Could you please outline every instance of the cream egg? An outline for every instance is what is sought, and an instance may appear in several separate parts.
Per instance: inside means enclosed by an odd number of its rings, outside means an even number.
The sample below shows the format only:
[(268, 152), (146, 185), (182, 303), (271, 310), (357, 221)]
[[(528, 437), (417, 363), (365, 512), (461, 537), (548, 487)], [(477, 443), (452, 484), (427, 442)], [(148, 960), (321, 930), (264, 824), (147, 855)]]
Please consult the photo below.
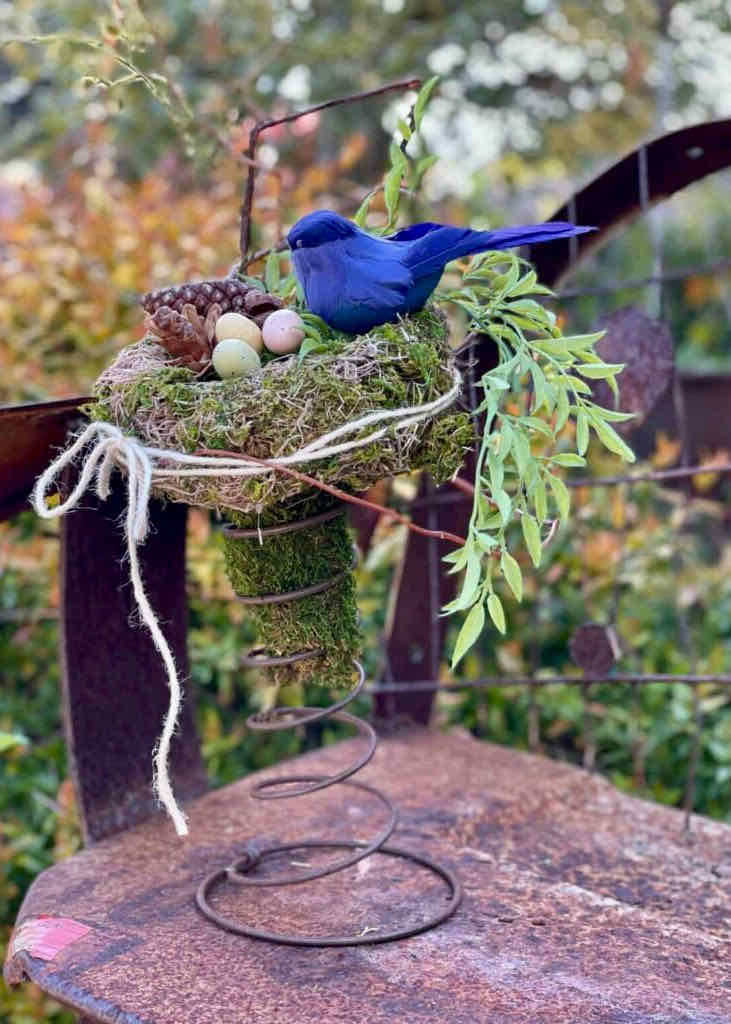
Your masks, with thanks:
[(256, 351), (260, 352), (262, 348), (262, 334), (260, 328), (252, 319), (238, 312), (227, 312), (218, 318), (215, 325), (215, 337), (219, 341), (237, 338), (246, 342)]

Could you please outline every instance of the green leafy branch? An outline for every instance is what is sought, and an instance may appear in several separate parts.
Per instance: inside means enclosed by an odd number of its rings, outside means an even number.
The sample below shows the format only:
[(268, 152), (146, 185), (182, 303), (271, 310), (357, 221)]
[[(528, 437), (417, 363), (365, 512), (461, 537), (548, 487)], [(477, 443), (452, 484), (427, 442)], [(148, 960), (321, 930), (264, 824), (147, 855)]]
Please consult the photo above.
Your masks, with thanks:
[(381, 183), (369, 191), (361, 203), (353, 219), (360, 227), (364, 228), (373, 198), (382, 191), (387, 213), (387, 223), (378, 229), (372, 229), (377, 234), (388, 234), (396, 227), (402, 195), (414, 195), (420, 188), (425, 174), (438, 158), (434, 155), (424, 152), (424, 145), (420, 143), (418, 156), (412, 156), (409, 152), (409, 145), (419, 134), (423, 117), (430, 98), (439, 80), (439, 76), (432, 76), (421, 88), (406, 118), (399, 119), (396, 134), (389, 147), (389, 166)]
[[(475, 412), (483, 417), (482, 435), (476, 459), (473, 503), (466, 543), (445, 557), (450, 573), (465, 572), (459, 595), (442, 610), (446, 613), (468, 611), (456, 642), (452, 662), (453, 668), (479, 637), (488, 616), (502, 634), (506, 629), (505, 613), (493, 581), (500, 573), (519, 602), (522, 597), (523, 582), (520, 566), (507, 547), (506, 532), (510, 523), (519, 517), (524, 541), (534, 566), (539, 567), (542, 555), (542, 530), (549, 520), (549, 506), (554, 505), (559, 521), (567, 520), (571, 495), (560, 473), (561, 469), (583, 466), (592, 430), (606, 449), (632, 463), (634, 454), (610, 424), (631, 419), (631, 415), (599, 406), (593, 401), (590, 380), (605, 380), (618, 398), (617, 377), (624, 365), (604, 363), (594, 349), (601, 333), (564, 336), (553, 314), (534, 297), (553, 294), (539, 283), (530, 265), (511, 253), (491, 252), (473, 258), (457, 289), (440, 293), (436, 300), (453, 303), (466, 314), (469, 330), (484, 333), (496, 344), (499, 364), (477, 383), (484, 394)], [(569, 419), (576, 421), (575, 451), (554, 450)]]
[(107, 91), (123, 89), (140, 84), (165, 111), (174, 127), (181, 134), (188, 156), (201, 156), (203, 140), (196, 115), (179, 84), (160, 72), (144, 70), (138, 53), (142, 58), (154, 46), (155, 40), (148, 22), (135, 0), (126, 0), (116, 6), (117, 21), (98, 25), (98, 35), (72, 31), (61, 31), (44, 34), (11, 35), (0, 38), (0, 45), (16, 44), (46, 46), (66, 46), (73, 50), (92, 51), (112, 60), (121, 72), (115, 77), (102, 76), (90, 70), (82, 78), (82, 85), (88, 89), (98, 88)]

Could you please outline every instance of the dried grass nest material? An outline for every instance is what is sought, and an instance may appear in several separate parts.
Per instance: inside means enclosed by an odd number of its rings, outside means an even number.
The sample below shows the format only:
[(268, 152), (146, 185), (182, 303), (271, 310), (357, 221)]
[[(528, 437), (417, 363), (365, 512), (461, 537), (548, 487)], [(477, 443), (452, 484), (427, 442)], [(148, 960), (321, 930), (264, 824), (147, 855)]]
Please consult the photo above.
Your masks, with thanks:
[[(201, 381), (189, 370), (175, 365), (166, 352), (149, 337), (123, 349), (95, 385), (96, 402), (89, 410), (93, 418), (110, 421), (150, 446), (190, 453), (202, 448), (231, 450), (270, 460), (293, 453), (325, 433), (376, 410), (416, 406), (436, 400), (453, 388), (454, 359), (443, 318), (431, 309), (354, 339), (344, 339), (324, 353), (273, 359), (255, 373), (236, 379)], [(427, 469), (437, 481), (448, 479), (458, 468), (473, 439), (470, 418), (452, 407), (436, 417), (397, 431), (391, 428), (378, 441), (333, 457), (298, 466), (303, 471), (349, 491), (360, 491), (377, 481), (412, 469)], [(159, 494), (194, 505), (258, 513), (307, 491), (307, 485), (279, 472), (258, 477), (168, 478), (154, 486)]]

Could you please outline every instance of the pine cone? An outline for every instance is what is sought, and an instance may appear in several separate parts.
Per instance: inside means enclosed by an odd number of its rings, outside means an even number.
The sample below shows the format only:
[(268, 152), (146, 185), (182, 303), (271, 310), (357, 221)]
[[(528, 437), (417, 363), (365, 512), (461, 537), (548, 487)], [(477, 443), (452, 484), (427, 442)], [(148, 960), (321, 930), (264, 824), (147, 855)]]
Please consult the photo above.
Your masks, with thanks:
[(165, 305), (156, 309), (152, 315), (148, 314), (146, 321), (147, 329), (171, 355), (181, 364), (198, 373), (210, 363), (212, 348), (205, 323), (192, 305), (183, 304), (183, 314)]
[[(274, 310), (282, 307), (282, 301), (275, 296), (266, 294), (234, 276), (222, 279), (187, 283), (179, 286), (171, 286), (147, 293), (141, 298), (141, 304), (147, 313), (154, 314), (162, 307), (168, 307), (178, 313), (182, 313), (186, 304), (193, 305), (201, 317), (205, 317), (210, 307), (215, 304), (219, 305), (222, 313), (234, 311), (249, 315), (260, 324), (267, 315)], [(254, 307), (247, 306), (247, 298)]]

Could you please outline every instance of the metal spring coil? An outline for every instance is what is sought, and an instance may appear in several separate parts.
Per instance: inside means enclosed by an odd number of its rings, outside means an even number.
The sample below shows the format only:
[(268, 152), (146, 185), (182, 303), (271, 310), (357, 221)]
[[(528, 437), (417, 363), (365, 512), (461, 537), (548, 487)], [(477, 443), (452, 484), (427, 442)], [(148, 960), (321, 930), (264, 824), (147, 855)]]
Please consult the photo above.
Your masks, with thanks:
[[(342, 709), (361, 693), (365, 683), (365, 673), (361, 664), (355, 660), (354, 665), (359, 677), (356, 686), (344, 698), (325, 708), (305, 707), (278, 707), (249, 716), (246, 725), (254, 731), (268, 732), (310, 724), (331, 717), (355, 727), (368, 742), (366, 751), (351, 765), (332, 776), (295, 775), (259, 781), (252, 787), (251, 796), (261, 800), (282, 799), (306, 795), (339, 783), (356, 788), (378, 799), (390, 815), (385, 826), (372, 841), (307, 839), (248, 851), (228, 867), (214, 871), (203, 880), (196, 893), (196, 905), (208, 919), (227, 931), (275, 943), (308, 947), (343, 946), (382, 943), (409, 937), (427, 930), (446, 920), (459, 906), (462, 894), (459, 880), (449, 869), (422, 855), (386, 844), (396, 826), (398, 813), (389, 798), (378, 789), (351, 778), (372, 759), (377, 745), (377, 734), (370, 724)], [(306, 936), (267, 931), (240, 923), (218, 913), (208, 902), (211, 892), (226, 881), (239, 886), (271, 887), (299, 884), (340, 872), (375, 853), (406, 859), (429, 870), (444, 880), (449, 891), (444, 907), (427, 919), (414, 925), (377, 934)], [(353, 851), (348, 856), (309, 871), (272, 877), (257, 877), (251, 874), (265, 859), (284, 852), (304, 849), (345, 849)], [(227, 524), (223, 529), (230, 538), (262, 540), (314, 526), (343, 514), (339, 506), (324, 513), (287, 524), (260, 529), (239, 529)], [(244, 604), (269, 604), (290, 602), (323, 592), (338, 583), (350, 569), (346, 569), (313, 585), (284, 593), (254, 597), (237, 595), (237, 599)], [(272, 656), (256, 648), (241, 660), (242, 666), (263, 668), (285, 665), (322, 656), (322, 649), (303, 650), (286, 656)]]

